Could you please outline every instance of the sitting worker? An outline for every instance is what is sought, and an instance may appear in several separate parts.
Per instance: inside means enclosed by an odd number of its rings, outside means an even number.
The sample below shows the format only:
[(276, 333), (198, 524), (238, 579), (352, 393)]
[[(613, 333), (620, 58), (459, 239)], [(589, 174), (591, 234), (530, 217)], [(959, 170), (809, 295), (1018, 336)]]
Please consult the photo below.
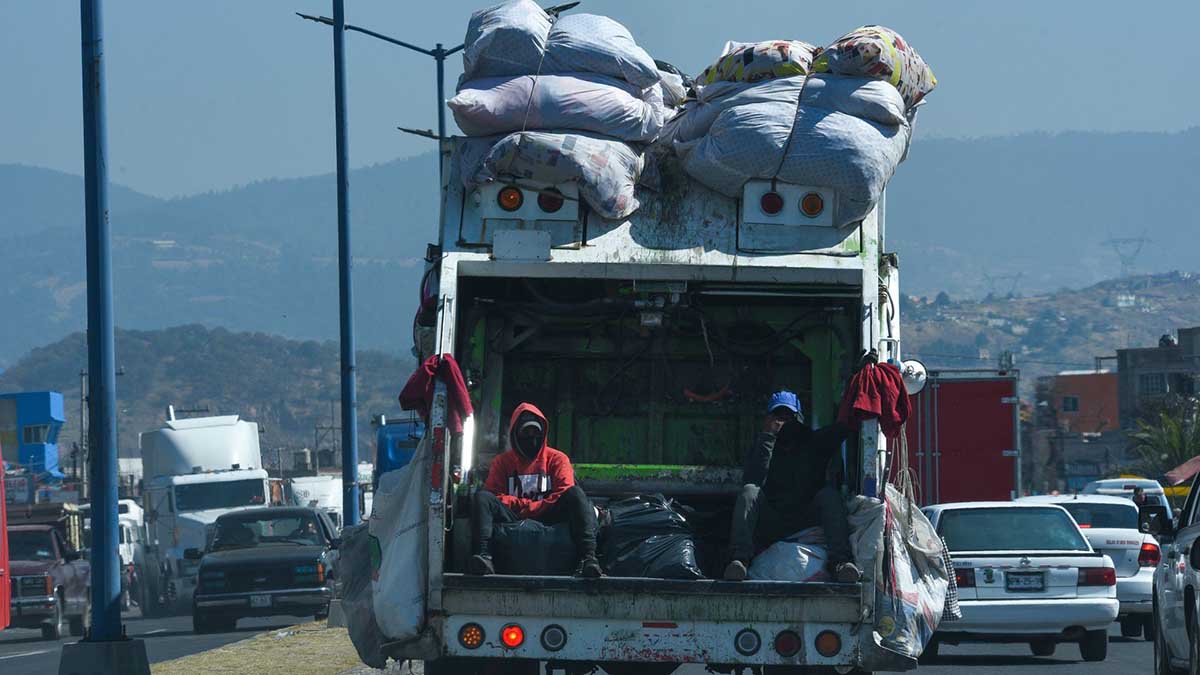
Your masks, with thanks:
[(742, 489), (735, 504), (731, 530), (732, 560), (725, 569), (724, 579), (734, 581), (744, 580), (755, 551), (807, 528), (819, 525), (823, 528), (832, 574), (839, 582), (855, 582), (861, 578), (861, 573), (851, 560), (848, 514), (844, 500), (838, 490), (826, 481), (827, 466), (849, 434), (849, 428), (839, 423), (814, 431), (805, 426), (797, 396), (791, 391), (779, 391), (771, 396), (764, 426), (745, 460)]
[(568, 521), (579, 558), (576, 575), (592, 578), (603, 576), (596, 555), (596, 515), (582, 488), (575, 484), (572, 465), (566, 455), (546, 444), (548, 421), (537, 407), (529, 403), (520, 403), (513, 412), (508, 433), (510, 449), (496, 457), (492, 462), (484, 488), (475, 493), (472, 514), (472, 556), (467, 567), (471, 574), (491, 574), (495, 572), (489, 549), (495, 522), (512, 523), (526, 518), (550, 524)]

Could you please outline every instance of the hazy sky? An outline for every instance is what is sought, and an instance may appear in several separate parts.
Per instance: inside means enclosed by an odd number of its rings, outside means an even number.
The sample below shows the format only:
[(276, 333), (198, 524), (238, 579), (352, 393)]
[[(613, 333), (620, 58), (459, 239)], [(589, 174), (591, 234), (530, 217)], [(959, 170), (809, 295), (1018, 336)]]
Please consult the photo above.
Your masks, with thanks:
[[(1037, 130), (1168, 131), (1200, 124), (1200, 87), (1196, 87), (1196, 47), (1185, 27), (1200, 25), (1200, 1), (1145, 2), (1135, 11), (1128, 2), (1067, 0), (972, 0), (806, 3), (771, 0), (586, 0), (578, 11), (606, 14), (626, 24), (650, 53), (695, 74), (717, 55), (726, 40), (800, 39), (822, 45), (863, 23), (881, 23), (899, 30), (929, 62), (941, 82), (919, 118), (917, 137), (1001, 135)], [(231, 187), (260, 179), (325, 173), (333, 169), (331, 29), (295, 18), (293, 11), (330, 15), (328, 0), (208, 0), (204, 2), (106, 0), (105, 15), (111, 180), (156, 196), (175, 196)], [(78, 2), (67, 0), (6, 2), (0, 38), (0, 163), (21, 163), (82, 173)], [(347, 35), (351, 165), (367, 165), (432, 149), (432, 141), (401, 135), (395, 126), (433, 128), (436, 118), (433, 59), (353, 33)], [(347, 0), (347, 21), (423, 45), (460, 43), (470, 11), (487, 4), (479, 0)], [(458, 54), (447, 61), (447, 85), (451, 92), (462, 67)]]

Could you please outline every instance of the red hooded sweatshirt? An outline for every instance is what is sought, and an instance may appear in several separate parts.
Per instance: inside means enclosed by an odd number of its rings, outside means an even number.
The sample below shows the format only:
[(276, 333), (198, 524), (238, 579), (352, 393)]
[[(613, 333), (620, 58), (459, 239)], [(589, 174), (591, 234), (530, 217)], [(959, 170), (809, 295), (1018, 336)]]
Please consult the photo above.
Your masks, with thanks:
[(556, 502), (561, 495), (574, 484), (573, 467), (565, 454), (547, 445), (544, 437), (541, 449), (533, 459), (528, 461), (515, 450), (516, 441), (514, 436), (518, 419), (522, 413), (530, 412), (540, 419), (544, 428), (548, 433), (548, 424), (545, 415), (535, 406), (529, 403), (520, 403), (512, 413), (509, 429), (509, 449), (493, 459), (484, 488), (497, 496), (502, 503), (520, 517), (538, 520), (547, 507)]

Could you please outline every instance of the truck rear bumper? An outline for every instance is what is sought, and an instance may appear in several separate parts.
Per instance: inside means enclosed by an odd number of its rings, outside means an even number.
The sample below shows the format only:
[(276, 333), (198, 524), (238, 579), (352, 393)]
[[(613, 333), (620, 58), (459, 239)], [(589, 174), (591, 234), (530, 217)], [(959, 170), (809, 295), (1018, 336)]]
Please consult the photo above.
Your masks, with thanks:
[(12, 597), (10, 618), (12, 627), (35, 628), (54, 617), (57, 600), (55, 596)]

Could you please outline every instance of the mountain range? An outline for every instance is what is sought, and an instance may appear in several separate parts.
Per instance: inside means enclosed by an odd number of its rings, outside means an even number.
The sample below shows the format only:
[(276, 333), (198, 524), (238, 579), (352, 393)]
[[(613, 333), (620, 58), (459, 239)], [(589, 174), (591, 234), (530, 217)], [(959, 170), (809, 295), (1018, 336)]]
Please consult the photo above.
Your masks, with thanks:
[[(931, 296), (944, 289), (955, 299), (1037, 294), (1064, 288), (1081, 288), (1133, 271), (1195, 270), (1200, 214), (1186, 199), (1200, 175), (1200, 127), (1176, 133), (1074, 133), (954, 140), (917, 138), (891, 185), (887, 201), (887, 249), (899, 251), (904, 293)], [(313, 340), (335, 339), (338, 333), (335, 192), (332, 174), (306, 178), (262, 181), (225, 191), (163, 201), (114, 184), (110, 194), (116, 321), (123, 328), (145, 330), (192, 323)], [(14, 363), (23, 353), (85, 328), (85, 304), (82, 181), (78, 176), (21, 165), (0, 165), (0, 313), (11, 327), (0, 332), (0, 369)], [(412, 345), (409, 332), (426, 243), (435, 239), (438, 206), (433, 152), (352, 171), (350, 193), (353, 236), (356, 325), (359, 346), (402, 355)], [(1131, 258), (1133, 265), (1121, 267), (1117, 252)]]

